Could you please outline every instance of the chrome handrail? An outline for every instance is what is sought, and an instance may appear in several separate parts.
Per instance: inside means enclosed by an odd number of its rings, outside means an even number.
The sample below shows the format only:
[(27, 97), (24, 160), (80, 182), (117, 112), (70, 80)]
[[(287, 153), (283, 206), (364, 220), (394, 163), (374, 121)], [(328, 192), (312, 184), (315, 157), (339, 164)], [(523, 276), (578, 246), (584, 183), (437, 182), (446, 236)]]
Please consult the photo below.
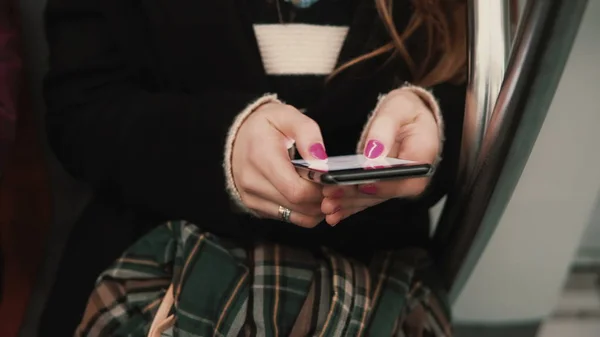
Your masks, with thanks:
[(587, 0), (528, 0), (522, 22), (519, 27), (502, 87), (482, 144), (471, 183), (463, 192), (461, 203), (454, 206), (452, 223), (445, 236), (437, 235), (434, 239), (440, 249), (437, 253), (445, 277), (451, 288), (451, 301), (458, 296), (498, 224), (522, 173), (545, 118), (568, 58), (587, 4)]
[(469, 7), (469, 77), (466, 98), (465, 113), (459, 174), (467, 181), (475, 165), (479, 154), (486, 129), (503, 81), (510, 50), (511, 38), (510, 30), (511, 24), (509, 6), (510, 2), (503, 0), (470, 0)]
[(459, 166), (455, 186), (447, 197), (445, 206), (436, 229), (436, 237), (447, 237), (456, 222), (456, 212), (464, 201), (464, 196), (472, 179), (483, 142), (484, 136), (494, 108), (504, 77), (504, 73), (507, 65), (513, 38), (513, 32), (517, 2), (512, 0), (468, 0), (468, 45), (469, 51), (468, 78)]

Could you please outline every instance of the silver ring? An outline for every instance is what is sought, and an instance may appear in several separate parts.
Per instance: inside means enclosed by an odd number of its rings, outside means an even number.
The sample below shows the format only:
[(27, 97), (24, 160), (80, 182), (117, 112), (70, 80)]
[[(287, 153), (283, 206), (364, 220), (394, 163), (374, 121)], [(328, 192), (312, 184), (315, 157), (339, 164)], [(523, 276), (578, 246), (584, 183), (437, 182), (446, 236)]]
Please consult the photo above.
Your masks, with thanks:
[(279, 206), (278, 213), (281, 219), (284, 221), (289, 223), (290, 222), (290, 218), (292, 211), (289, 209), (282, 206)]

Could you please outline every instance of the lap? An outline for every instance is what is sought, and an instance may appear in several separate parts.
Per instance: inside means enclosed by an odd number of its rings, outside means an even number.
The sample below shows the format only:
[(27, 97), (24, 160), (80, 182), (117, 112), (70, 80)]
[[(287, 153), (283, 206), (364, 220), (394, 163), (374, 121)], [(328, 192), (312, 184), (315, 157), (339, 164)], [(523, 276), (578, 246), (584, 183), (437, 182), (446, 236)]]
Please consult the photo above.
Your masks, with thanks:
[(99, 278), (77, 332), (77, 336), (145, 336), (167, 289), (172, 285), (174, 301), (172, 315), (176, 318), (165, 334), (197, 336), (215, 334), (226, 336), (249, 336), (271, 334), (290, 336), (303, 336), (317, 334), (324, 336), (428, 336), (451, 336), (448, 309), (443, 299), (444, 294), (426, 281), (431, 275), (433, 266), (425, 251), (417, 249), (379, 252), (366, 264), (346, 258), (326, 248), (308, 251), (270, 243), (259, 243), (249, 246), (243, 246), (202, 231), (198, 226), (183, 222), (172, 222), (151, 232), (131, 247), (108, 269)]

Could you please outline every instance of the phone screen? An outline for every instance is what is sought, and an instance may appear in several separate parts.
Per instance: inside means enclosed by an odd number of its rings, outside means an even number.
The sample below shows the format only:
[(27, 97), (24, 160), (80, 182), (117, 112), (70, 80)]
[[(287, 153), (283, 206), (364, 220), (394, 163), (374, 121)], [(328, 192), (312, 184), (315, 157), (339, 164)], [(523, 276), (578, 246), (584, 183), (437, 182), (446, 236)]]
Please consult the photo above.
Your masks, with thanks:
[(416, 165), (418, 162), (394, 158), (384, 158), (370, 159), (362, 155), (356, 155), (349, 155), (330, 157), (325, 161), (296, 159), (298, 160), (292, 160), (293, 165), (304, 167), (308, 169), (324, 172), (342, 171), (349, 170), (373, 169), (388, 168), (399, 166)]

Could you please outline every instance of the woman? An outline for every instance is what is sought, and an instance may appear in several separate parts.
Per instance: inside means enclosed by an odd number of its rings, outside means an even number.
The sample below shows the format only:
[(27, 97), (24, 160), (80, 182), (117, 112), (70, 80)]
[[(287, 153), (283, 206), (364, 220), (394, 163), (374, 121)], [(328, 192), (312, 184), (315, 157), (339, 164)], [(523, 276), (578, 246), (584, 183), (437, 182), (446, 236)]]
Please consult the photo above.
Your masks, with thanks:
[[(235, 244), (249, 252), (260, 244), (276, 244), (277, 249), (311, 252), (306, 259), (319, 263), (330, 255), (317, 253), (323, 246), (358, 264), (373, 261), (379, 251), (403, 252), (406, 247), (429, 248), (429, 208), (446, 193), (456, 169), (465, 88), (463, 82), (466, 61), (465, 1), (343, 0), (226, 0), (216, 1), (50, 0), (46, 11), (51, 70), (46, 85), (49, 136), (52, 147), (69, 172), (94, 186), (96, 197), (73, 230), (41, 330), (56, 335), (69, 334), (81, 318), (86, 297), (93, 288), (93, 279), (136, 239), (165, 220), (182, 219), (199, 225), (179, 224), (159, 228), (212, 236), (222, 248)], [(363, 151), (370, 157), (389, 156), (437, 164), (437, 157), (443, 157), (432, 180), (416, 179), (340, 188), (319, 186), (299, 178), (290, 163), (288, 149), (293, 140), (299, 157), (318, 160)], [(249, 314), (250, 330), (263, 329), (270, 323)], [(95, 324), (89, 306), (80, 330)]]

